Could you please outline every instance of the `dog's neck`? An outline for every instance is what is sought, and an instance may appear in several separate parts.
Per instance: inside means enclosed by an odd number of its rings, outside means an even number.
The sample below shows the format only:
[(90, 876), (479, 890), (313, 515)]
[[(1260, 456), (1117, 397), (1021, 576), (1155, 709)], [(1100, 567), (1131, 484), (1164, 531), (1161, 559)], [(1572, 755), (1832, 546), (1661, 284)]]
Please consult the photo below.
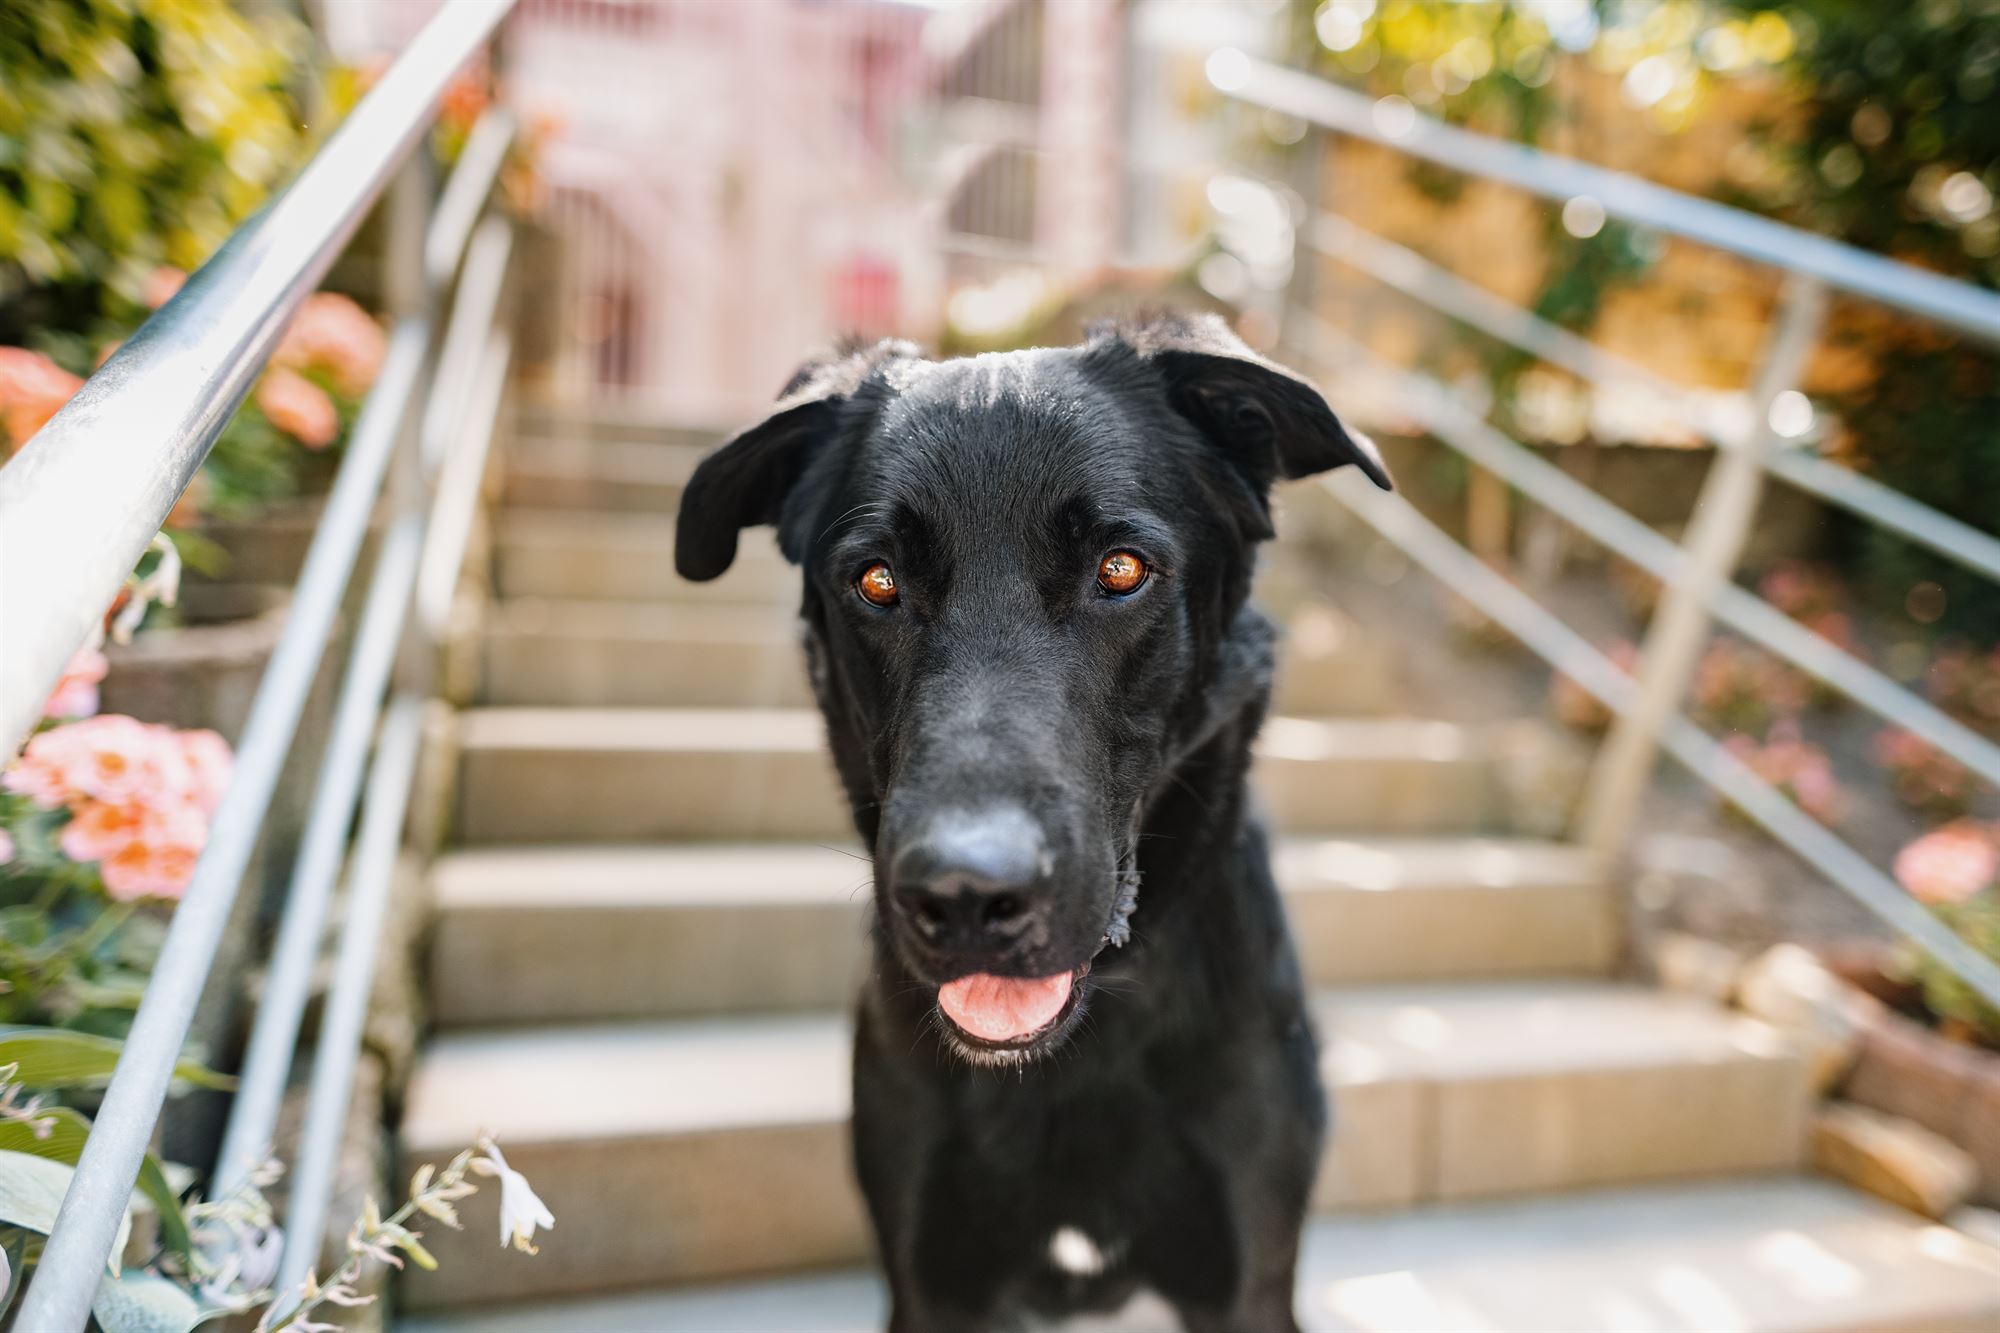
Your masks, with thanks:
[(1206, 877), (1239, 846), (1246, 815), (1251, 747), (1267, 713), (1275, 656), (1275, 630), (1267, 618), (1246, 603), (1233, 618), (1230, 631), (1218, 650), (1217, 671), (1184, 712), (1183, 726), (1160, 779), (1154, 784), (1137, 819), (1136, 853), (1141, 911), (1150, 883), (1158, 893), (1191, 876)]

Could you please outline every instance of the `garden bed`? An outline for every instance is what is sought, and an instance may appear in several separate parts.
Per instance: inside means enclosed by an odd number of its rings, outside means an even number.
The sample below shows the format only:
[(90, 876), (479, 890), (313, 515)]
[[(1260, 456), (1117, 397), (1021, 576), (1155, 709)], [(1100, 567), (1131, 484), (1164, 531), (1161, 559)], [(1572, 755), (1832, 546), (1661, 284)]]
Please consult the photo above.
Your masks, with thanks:
[(1858, 993), (1861, 1024), (1855, 1059), (1842, 1091), (1848, 1101), (1911, 1120), (1955, 1143), (1973, 1157), (1981, 1173), (1977, 1203), (2000, 1207), (2000, 1050), (1948, 1035), (1929, 1021), (1919, 989), (1894, 978), (1884, 950), (1872, 944), (1824, 951), (1829, 968)]

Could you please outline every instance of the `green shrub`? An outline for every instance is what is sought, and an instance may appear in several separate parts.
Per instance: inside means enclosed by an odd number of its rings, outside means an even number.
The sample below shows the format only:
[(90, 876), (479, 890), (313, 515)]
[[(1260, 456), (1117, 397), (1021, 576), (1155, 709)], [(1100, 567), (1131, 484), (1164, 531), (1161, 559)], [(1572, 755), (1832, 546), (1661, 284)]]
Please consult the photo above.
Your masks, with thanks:
[(37, 330), (85, 331), (100, 316), (129, 314), (156, 265), (194, 269), (297, 167), (309, 143), (299, 100), (291, 89), (307, 47), (304, 29), (275, 11), (248, 18), (223, 0), (8, 0), (0, 6), (0, 343), (26, 343)]

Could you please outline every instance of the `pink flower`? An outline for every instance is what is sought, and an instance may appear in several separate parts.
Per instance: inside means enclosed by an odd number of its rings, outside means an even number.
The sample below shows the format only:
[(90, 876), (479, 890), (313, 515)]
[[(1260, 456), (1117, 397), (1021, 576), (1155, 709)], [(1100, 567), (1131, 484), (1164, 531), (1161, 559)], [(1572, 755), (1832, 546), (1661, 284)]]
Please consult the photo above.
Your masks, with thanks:
[(119, 854), (144, 832), (148, 811), (138, 804), (114, 804), (85, 800), (76, 809), (70, 820), (61, 830), (58, 845), (65, 856), (78, 862), (101, 862)]
[(461, 132), (468, 132), (488, 105), (489, 99), (483, 70), (468, 68), (460, 71), (447, 87), (439, 111), (440, 121)]
[(0, 772), (0, 786), (11, 792), (26, 796), (35, 804), (45, 809), (59, 808), (64, 804), (69, 794), (60, 770), (46, 753), (37, 754), (35, 740), (31, 740), (28, 746), (4, 772)]
[(99, 705), (98, 684), (104, 679), (109, 665), (103, 653), (94, 647), (86, 647), (79, 650), (72, 658), (44, 706), (44, 715), (53, 718), (79, 718), (89, 716), (97, 712)]
[(138, 799), (157, 784), (155, 731), (131, 717), (114, 714), (96, 716), (42, 733), (31, 741), (23, 757), (43, 754), (56, 773), (66, 802), (82, 796), (116, 804)]
[(1934, 831), (1907, 845), (1896, 857), (1893, 868), (1896, 879), (1918, 900), (1932, 906), (1956, 905), (1968, 901), (1993, 884), (2000, 875), (2000, 843), (1993, 830), (1970, 821), (1959, 821)]
[(26, 444), (83, 384), (82, 380), (66, 371), (44, 355), (17, 347), (0, 347), (0, 433), (16, 448)]
[(293, 370), (276, 366), (265, 375), (256, 390), (256, 403), (272, 423), (310, 449), (323, 449), (333, 442), (339, 430), (338, 414), (333, 401), (323, 390)]
[(1795, 619), (1810, 621), (1826, 614), (1836, 612), (1845, 599), (1845, 591), (1837, 574), (1824, 566), (1798, 561), (1787, 561), (1775, 567), (1760, 580), (1759, 591), (1764, 598)]
[(179, 740), (190, 777), (190, 796), (196, 807), (208, 814), (213, 814), (220, 804), (233, 772), (233, 754), (227, 742), (215, 731), (203, 729), (179, 732)]
[(13, 763), (0, 778), (0, 784), (9, 790), (27, 797), (37, 805), (47, 809), (60, 809), (79, 795), (73, 775), (81, 763), (82, 742), (71, 727), (59, 727), (33, 736)]
[(1963, 814), (1972, 797), (1973, 775), (1970, 769), (1915, 734), (1899, 728), (1889, 727), (1878, 733), (1873, 744), (1875, 757), (1888, 773), (1894, 793), (1905, 804), (1939, 817)]
[(98, 867), (107, 892), (115, 899), (131, 900), (149, 897), (179, 899), (191, 881), (199, 856), (199, 845), (182, 842), (158, 842), (136, 839)]
[(1793, 800), (1805, 814), (1822, 823), (1831, 824), (1839, 820), (1845, 801), (1830, 760), (1821, 748), (1801, 740), (1790, 725), (1780, 724), (1769, 741), (1761, 745), (1743, 734), (1730, 736), (1723, 742), (1724, 748), (1766, 782)]
[(119, 715), (104, 715), (52, 728), (35, 736), (14, 766), (4, 776), (4, 785), (51, 809), (66, 809), (70, 816), (57, 837), (63, 855), (76, 862), (95, 862), (106, 891), (116, 898), (177, 897), (185, 890), (209, 833), (209, 818), (227, 787), (233, 760), (227, 743), (213, 731), (180, 731)]
[(188, 276), (184, 271), (172, 266), (155, 267), (148, 276), (141, 289), (141, 301), (151, 309), (157, 310), (174, 297), (185, 283)]
[(1805, 678), (1772, 656), (1740, 640), (1719, 635), (1698, 663), (1691, 688), (1698, 713), (1730, 730), (1753, 735), (1764, 731), (1777, 721), (1795, 716), (1804, 709), (1808, 694)]
[(229, 761), (226, 744), (212, 733), (189, 733), (190, 740), (170, 727), (143, 723), (121, 714), (98, 715), (50, 729), (34, 736), (4, 778), (4, 785), (48, 808), (77, 807), (88, 800), (117, 806), (136, 803), (157, 808), (188, 804), (205, 811), (227, 781)]
[(0, 867), (11, 862), (15, 854), (15, 844), (10, 834), (4, 829), (0, 829)]
[(295, 370), (319, 370), (325, 372), (341, 392), (353, 397), (365, 393), (377, 376), (386, 352), (386, 339), (379, 324), (351, 299), (335, 293), (321, 292), (307, 298), (272, 358), (274, 365)]

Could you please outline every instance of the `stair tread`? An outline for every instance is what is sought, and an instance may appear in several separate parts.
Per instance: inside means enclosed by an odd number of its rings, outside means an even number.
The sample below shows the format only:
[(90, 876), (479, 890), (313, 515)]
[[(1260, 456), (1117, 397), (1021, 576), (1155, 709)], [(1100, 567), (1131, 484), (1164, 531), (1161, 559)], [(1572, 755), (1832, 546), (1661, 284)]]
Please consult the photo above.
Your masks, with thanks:
[(463, 710), (460, 715), (461, 741), (466, 749), (668, 751), (728, 749), (766, 751), (817, 751), (824, 748), (824, 724), (818, 711), (801, 708), (678, 708), (492, 707)]
[[(438, 923), (429, 948), (435, 1019), (446, 1028), (505, 1023), (795, 1011), (844, 1005), (864, 967), (873, 867), (847, 838), (823, 842), (665, 842), (490, 845), (445, 854), (431, 868)], [(1302, 969), (1313, 984), (1342, 985), (1427, 979), (1602, 974), (1613, 960), (1617, 903), (1591, 856), (1573, 846), (1509, 838), (1292, 837), (1273, 842), (1273, 862)], [(570, 965), (579, 956), (597, 960), (584, 975)]]
[[(585, 844), (464, 849), (443, 854), (432, 867), (437, 906), (442, 913), (488, 909), (543, 909), (566, 912), (589, 908), (720, 904), (829, 903), (865, 900), (870, 871), (861, 851), (812, 843)], [(1491, 889), (1560, 885), (1595, 887), (1600, 881), (1588, 852), (1560, 843), (1508, 838), (1389, 838), (1301, 837), (1278, 840), (1272, 848), (1274, 872), (1286, 892), (1325, 890), (1400, 891)]]
[[(1505, 1202), (1430, 1207), (1391, 1217), (1321, 1218), (1309, 1222), (1301, 1248), (1297, 1313), (1307, 1333), (1418, 1333), (1632, 1329), (1660, 1333), (1782, 1333), (1889, 1328), (1980, 1329), (2000, 1324), (2000, 1252), (1825, 1181), (1779, 1178), (1619, 1189)], [(770, 1333), (860, 1333), (881, 1328), (887, 1305), (878, 1279), (869, 1273), (847, 1272), (725, 1285), (673, 1289), (398, 1320), (407, 1333), (528, 1333), (548, 1329), (588, 1329), (595, 1333)], [(1074, 1326), (1126, 1333), (1172, 1329), (1158, 1304), (1145, 1300), (1115, 1319)]]
[(568, 405), (527, 400), (514, 403), (509, 426), (512, 439), (602, 440), (631, 440), (646, 444), (688, 444), (705, 449), (714, 448), (742, 425), (700, 416), (664, 413), (653, 407), (630, 408), (602, 402)]
[(510, 475), (580, 476), (611, 481), (663, 484), (685, 483), (707, 450), (698, 446), (636, 441), (572, 439), (522, 439), (507, 445), (503, 466)]
[(770, 606), (633, 601), (531, 596), (493, 602), (486, 627), (488, 635), (547, 635), (565, 640), (577, 637), (606, 638), (650, 642), (752, 641), (797, 650), (798, 632), (795, 615)]
[[(402, 1138), (413, 1153), (464, 1142), (485, 1127), (505, 1142), (682, 1133), (741, 1124), (795, 1124), (846, 1117), (849, 1024), (839, 1013), (792, 1016), (629, 1021), (443, 1034), (429, 1044), (409, 1090)], [(1771, 1029), (1692, 997), (1600, 980), (1560, 979), (1465, 984), (1338, 987), (1315, 993), (1327, 1075), (1337, 1084), (1488, 1078), (1573, 1070), (1674, 1066), (1789, 1057), (1789, 1049)]]
[[(759, 601), (659, 600), (556, 595), (546, 587), (543, 595), (509, 596), (489, 605), (482, 635), (485, 701), (492, 705), (701, 706), (809, 703), (795, 602), (773, 597)], [(1274, 682), (1273, 708), (1282, 715), (1374, 715), (1392, 711), (1397, 689), (1391, 651), (1324, 603), (1302, 607), (1292, 616)], [(536, 483), (522, 503), (561, 503), (553, 483)]]
[[(462, 741), (467, 748), (668, 750), (725, 748), (733, 737), (744, 749), (817, 749), (825, 744), (821, 714), (810, 708), (733, 708), (501, 706), (470, 708), (461, 712)], [(1276, 759), (1361, 761), (1388, 758), (1426, 762), (1472, 761), (1487, 758), (1485, 740), (1492, 728), (1413, 717), (1268, 718), (1257, 744), (1259, 754)]]

